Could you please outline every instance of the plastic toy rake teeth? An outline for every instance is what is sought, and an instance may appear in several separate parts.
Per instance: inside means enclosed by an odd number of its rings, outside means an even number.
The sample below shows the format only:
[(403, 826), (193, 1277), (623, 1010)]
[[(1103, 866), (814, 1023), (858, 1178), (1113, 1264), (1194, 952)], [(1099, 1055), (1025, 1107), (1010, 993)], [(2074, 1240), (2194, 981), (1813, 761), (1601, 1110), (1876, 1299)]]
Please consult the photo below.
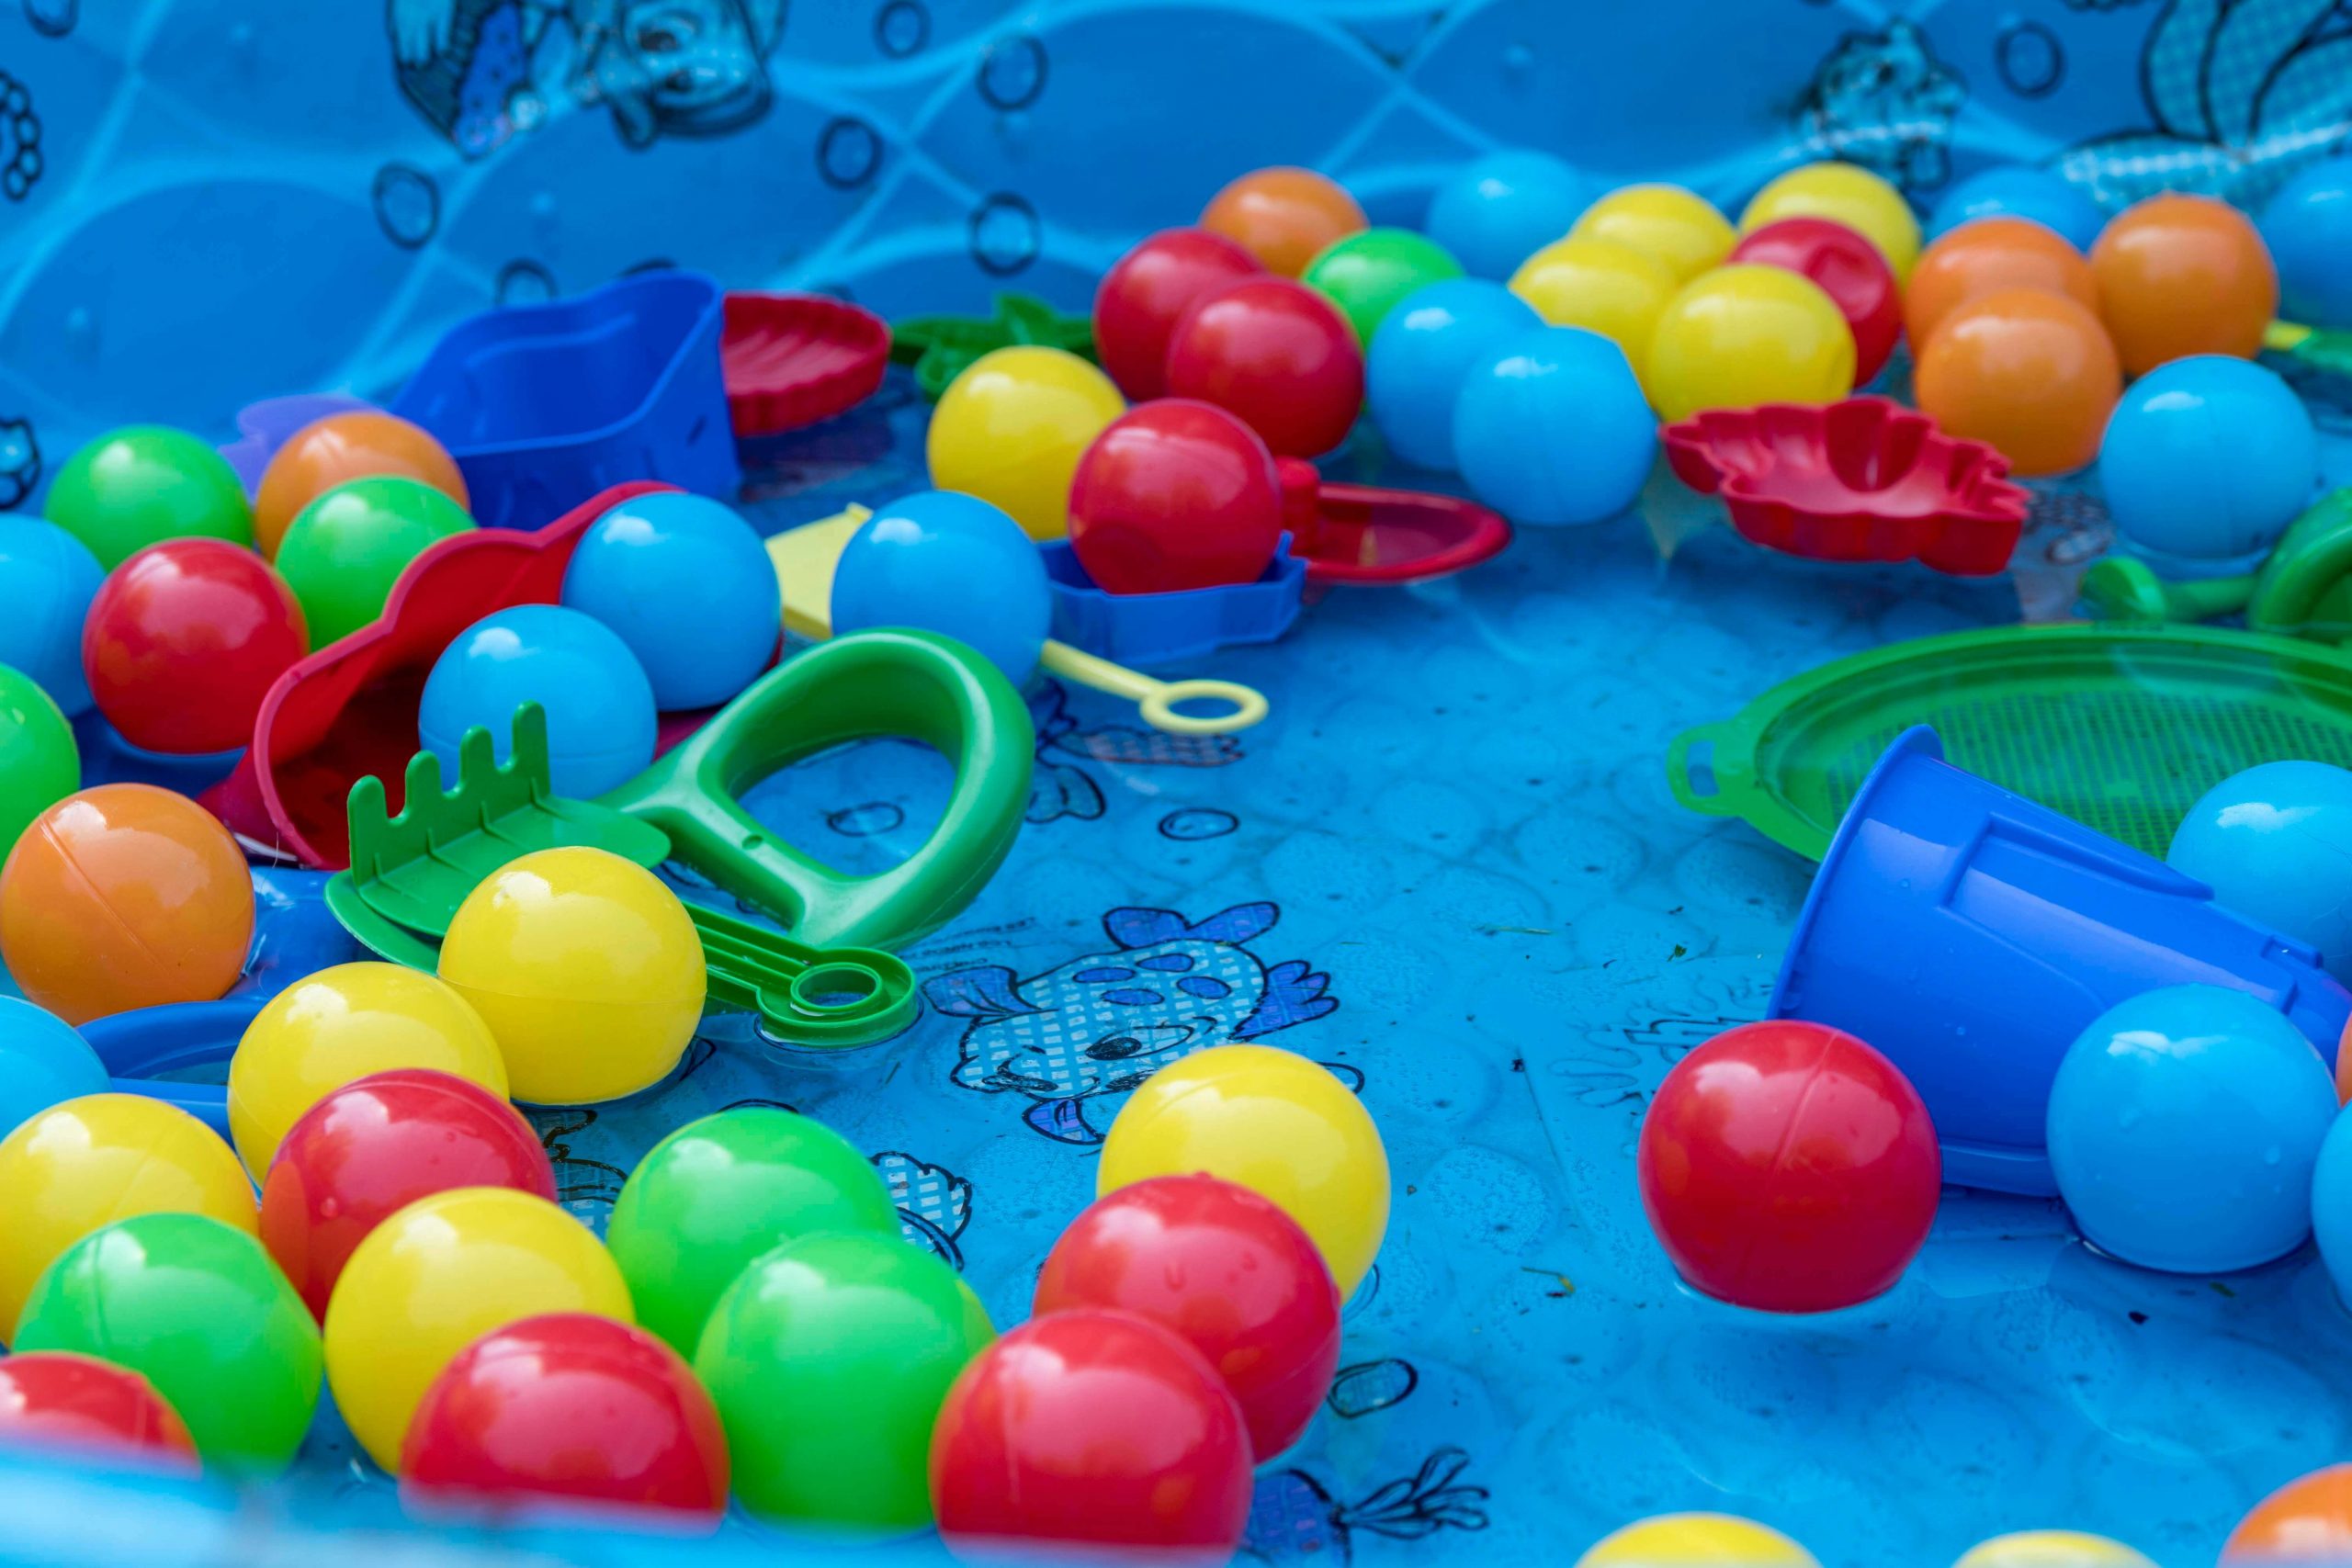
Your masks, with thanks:
[[(437, 961), (436, 943), (466, 897), (485, 878), (520, 855), (560, 845), (596, 847), (650, 868), (668, 857), (672, 844), (662, 829), (602, 806), (557, 796), (550, 788), (545, 712), (527, 703), (515, 711), (509, 761), (498, 764), (490, 731), (474, 728), (460, 741), (458, 779), (445, 794), (436, 758), (422, 751), (409, 763), (403, 812), (388, 817), (383, 784), (371, 774), (354, 786), (349, 803), (354, 867), (330, 879), (328, 905), (355, 937), (387, 959), (430, 970)], [(920, 1007), (911, 970), (894, 955), (865, 948), (816, 949), (772, 930), (684, 900), (704, 946), (711, 1000), (720, 1006), (758, 1013), (772, 1033), (789, 1043), (822, 1048), (852, 1047), (903, 1032)]]

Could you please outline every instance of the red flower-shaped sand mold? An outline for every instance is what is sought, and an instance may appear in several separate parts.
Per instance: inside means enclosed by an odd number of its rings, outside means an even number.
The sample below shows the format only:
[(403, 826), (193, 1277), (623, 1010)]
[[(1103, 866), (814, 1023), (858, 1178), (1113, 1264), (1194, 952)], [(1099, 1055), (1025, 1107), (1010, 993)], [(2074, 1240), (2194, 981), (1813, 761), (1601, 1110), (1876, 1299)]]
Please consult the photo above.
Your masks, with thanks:
[(1948, 436), (1928, 417), (1885, 399), (1869, 396), (1826, 406), (1773, 405), (1702, 412), (1662, 431), (1670, 465), (1681, 481), (1704, 493), (1722, 492), (1737, 532), (1754, 543), (1804, 558), (1847, 562), (1919, 560), (1936, 570), (1960, 575), (1991, 575), (2005, 570), (2021, 533), (2029, 499), (2026, 491), (2007, 480), (2008, 464), (1991, 446)]
[(734, 434), (740, 437), (774, 435), (836, 416), (870, 396), (879, 386), (888, 361), (890, 332), (887, 323), (868, 310), (826, 296), (735, 292), (725, 297), (722, 344), (723, 375)]

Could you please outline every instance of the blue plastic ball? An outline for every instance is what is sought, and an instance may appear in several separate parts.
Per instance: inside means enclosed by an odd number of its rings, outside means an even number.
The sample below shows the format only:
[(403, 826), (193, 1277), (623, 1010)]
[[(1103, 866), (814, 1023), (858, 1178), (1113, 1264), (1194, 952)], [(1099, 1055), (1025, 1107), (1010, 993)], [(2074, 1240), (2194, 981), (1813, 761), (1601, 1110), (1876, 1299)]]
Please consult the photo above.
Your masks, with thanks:
[(1472, 277), (1506, 281), (1529, 254), (1563, 236), (1605, 188), (1553, 155), (1532, 150), (1515, 149), (1496, 152), (1465, 164), (1435, 187), (1426, 224), (1429, 237), (1455, 256)]
[(2352, 976), (2352, 771), (2312, 761), (2279, 761), (2244, 770), (2215, 785), (2195, 803), (2176, 830), (2166, 858), (2173, 867), (2212, 886), (2217, 902), (2243, 917), (2314, 947), (2327, 968), (2339, 977)]
[(546, 712), (552, 787), (559, 795), (587, 799), (606, 793), (650, 765), (656, 742), (656, 707), (650, 682), (626, 644), (609, 627), (576, 610), (552, 605), (522, 605), (496, 612), (462, 631), (436, 660), (426, 682), (419, 715), (420, 739), (440, 761), (446, 784), (456, 781), (459, 741), (469, 728), (488, 728), (500, 761), (508, 757), (514, 712), (523, 702), (537, 702)]
[(2340, 1299), (2352, 1305), (2352, 1112), (2339, 1111), (2322, 1146), (2312, 1180), (2312, 1228), (2321, 1256)]
[(2118, 531), (2142, 552), (2210, 563), (2233, 562), (2268, 547), (2312, 500), (2319, 482), (2319, 443), (2308, 409), (2277, 374), (2256, 364), (2222, 355), (2189, 356), (2161, 366), (2128, 387), (2108, 423), (2098, 458), (2098, 477)]
[(2047, 1115), (2047, 1145), (2056, 1184), (2085, 1237), (2104, 1251), (2138, 1266), (2180, 1273), (2223, 1272), (2264, 1264), (2298, 1247), (2312, 1229), (2312, 1171), (2338, 1106), (2333, 1075), (2310, 1041), (2275, 1008), (2247, 993), (2211, 985), (2182, 985), (2142, 993), (2102, 1012), (2070, 1046), (2054, 1077)]
[(1504, 342), (1544, 325), (1535, 309), (1500, 284), (1481, 278), (1455, 278), (1430, 284), (1410, 294), (1386, 316), (1375, 333), (1367, 360), (1367, 406), (1388, 448), (1404, 460), (1425, 469), (1452, 472), (1456, 467), (1453, 438), (1453, 409), (1464, 380), (1473, 367)]
[(781, 634), (781, 597), (774, 569), (758, 532), (730, 507), (707, 497), (679, 491), (636, 496), (602, 515), (582, 535), (566, 572), (560, 600), (610, 627), (638, 658), (662, 710), (695, 709), (723, 704), (745, 688), (775, 657)]
[(2277, 267), (2281, 294), (2280, 313), (2285, 319), (2307, 326), (2342, 330), (2352, 329), (2352, 160), (2338, 156), (2311, 165), (2279, 190), (2262, 213), (2257, 227)]
[(835, 636), (886, 626), (912, 627), (950, 636), (972, 647), (1018, 684), (1033, 671), (1050, 629), (1052, 595), (1039, 547), (1004, 511), (984, 500), (956, 491), (931, 491), (913, 493), (878, 510), (853, 536), (836, 564), (831, 596), (831, 625)]
[(78, 716), (94, 705), (81, 666), (81, 638), (87, 610), (106, 575), (94, 554), (78, 538), (53, 524), (35, 517), (0, 517), (0, 662), (17, 669), (38, 683), (69, 717)]
[(2106, 223), (2106, 216), (2084, 190), (2050, 170), (2026, 165), (1999, 165), (1981, 171), (1952, 188), (1936, 206), (1927, 229), (1929, 241), (1970, 220), (1991, 216), (2011, 216), (2039, 222), (2059, 233), (2078, 250), (2087, 253)]
[(1533, 525), (1592, 523), (1613, 516), (1634, 503), (1650, 473), (1657, 446), (1656, 419), (1626, 356), (1615, 342), (1578, 327), (1545, 326), (1509, 340), (1482, 358), (1466, 375), (1453, 412), (1453, 436), (1460, 469), (1476, 497), (1516, 522)]
[(28, 1001), (0, 995), (0, 1137), (4, 1137), (27, 1119), (67, 1100), (108, 1091), (111, 1086), (107, 1071), (94, 1050), (63, 1021)]

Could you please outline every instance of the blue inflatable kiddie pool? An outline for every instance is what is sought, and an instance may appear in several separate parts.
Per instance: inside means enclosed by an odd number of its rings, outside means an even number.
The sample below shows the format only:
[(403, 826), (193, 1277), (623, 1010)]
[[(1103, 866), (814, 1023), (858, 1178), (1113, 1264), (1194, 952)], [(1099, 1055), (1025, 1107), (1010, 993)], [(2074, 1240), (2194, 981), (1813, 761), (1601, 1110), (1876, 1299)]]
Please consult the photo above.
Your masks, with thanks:
[[(713, 1010), (652, 1087), (601, 1104), (526, 1108), (562, 1208), (600, 1235), (646, 1152), (676, 1127), (720, 1111), (783, 1107), (832, 1128), (874, 1167), (908, 1245), (967, 1285), (1000, 1333), (1029, 1318), (1055, 1241), (1125, 1158), (1113, 1127), (1148, 1077), (1219, 1048), (1271, 1049), (1326, 1068), (1377, 1127), (1389, 1163), (1386, 1237), (1340, 1314), (1340, 1355), (1305, 1435), (1245, 1472), (1246, 1522), (1201, 1561), (1315, 1564), (1946, 1568), (1981, 1543), (2020, 1530), (2085, 1532), (1966, 1555), (1967, 1565), (2204, 1565), (2278, 1487), (2352, 1456), (2352, 1325), (2320, 1248), (2305, 1241), (2252, 1269), (2160, 1271), (2084, 1239), (2043, 1148), (2043, 1099), (2066, 1043), (2121, 985), (2070, 909), (2028, 922), (1985, 901), (2059, 898), (2053, 856), (2093, 860), (2222, 954), (2193, 974), (2168, 950), (2115, 971), (2262, 993), (2290, 1045), (2279, 1094), (2311, 1099), (2337, 1043), (2291, 1043), (2351, 1006), (2307, 942), (2220, 908), (2138, 829), (2254, 760), (2352, 763), (2352, 683), (2321, 590), (2293, 627), (2273, 613), (2326, 522), (2288, 516), (2352, 479), (2352, 321), (2261, 319), (2236, 354), (2266, 368), (2301, 413), (2213, 415), (2216, 445), (2159, 492), (2215, 480), (2214, 506), (2262, 488), (2269, 511), (2233, 515), (2227, 559), (2180, 551), (2179, 513), (2146, 550), (2096, 467), (2097, 420), (2072, 461), (1957, 468), (1990, 558), (1931, 570), (1910, 536), (1833, 561), (1752, 543), (1739, 438), (1705, 431), (1653, 447), (1638, 375), (1668, 373), (1645, 330), (1622, 364), (1545, 309), (1548, 329), (1502, 293), (1593, 201), (1664, 182), (1736, 221), (1775, 176), (1826, 162), (1861, 171), (1918, 232), (1846, 237), (1883, 276), (1973, 218), (2040, 223), (2105, 297), (2052, 283), (2036, 321), (2064, 316), (2111, 356), (2103, 409), (2143, 369), (2113, 276), (2079, 258), (2117, 215), (2165, 192), (2253, 214), (2307, 313), (2341, 307), (2352, 261), (2352, 6), (2342, 0), (8, 0), (0, 6), (0, 508), (14, 517), (68, 513), (69, 458), (103, 432), (167, 425), (230, 452), (250, 488), (295, 411), (391, 410), (429, 429), (453, 455), (483, 529), (533, 530), (637, 479), (718, 495), (766, 538), (936, 486), (939, 383), (977, 353), (1091, 348), (1085, 332), (1103, 274), (1148, 233), (1192, 223), (1237, 176), (1299, 165), (1342, 186), (1374, 232), (1306, 283), (1344, 294), (1351, 315), (1447, 276), (1455, 327), (1486, 335), (1393, 352), (1418, 375), (1552, 378), (1560, 405), (1609, 414), (1462, 444), (1419, 426), (1392, 441), (1377, 423), (1453, 405), (1426, 388), (1374, 388), (1373, 414), (1315, 461), (1332, 484), (1447, 497), (1318, 515), (1297, 470), (1254, 523), (1280, 613), (1243, 637), (1186, 640), (1152, 677), (1238, 682), (1264, 695), (1263, 722), (1155, 727), (1081, 653), (1046, 658), (1008, 708), (1030, 775), (1017, 839), (961, 908), (899, 949), (922, 1005), (897, 1038), (846, 1053), (791, 1044), (760, 1012)], [(1944, 1179), (1889, 1287), (1837, 1311), (1750, 1311), (1678, 1274), (1645, 1212), (1698, 1179), (1644, 1143), (1668, 1075), (1724, 1032), (1834, 994), (1899, 1032), (1939, 991), (1998, 985), (2007, 933), (2030, 929), (2049, 997), (2016, 1043), (1962, 1026), (1998, 1007), (1951, 1008), (1919, 1119), (1886, 1134)], [(157, 1475), (119, 1457), (10, 1443), (0, 1400), (0, 1562), (292, 1562), (356, 1557), (466, 1564), (843, 1562), (847, 1549), (737, 1504), (687, 1540), (542, 1499), (453, 1521), (409, 1508), (331, 1400), (283, 1474)], [(792, 845), (827, 876), (883, 873), (922, 845), (951, 798), (940, 751), (842, 719), (781, 720), (797, 765), (731, 786), (739, 836)], [(1951, 652), (1873, 689), (1902, 708), (1871, 717), (1799, 679), (1853, 657), (1982, 629), (2078, 615), (2084, 569), (2154, 574), (2184, 617), (2192, 598), (2226, 625), (2149, 631), (2110, 653), (2103, 690), (2139, 694), (2125, 716), (2031, 706), (2058, 645), (2006, 671), (1954, 637)], [(261, 880), (259, 943), (239, 987), (176, 1034), (168, 1015), (92, 1027), (119, 1089), (150, 1073), (215, 1128), (239, 1115), (220, 1062), (259, 1000), (301, 973), (366, 955), (330, 913), (338, 895), (300, 864)], [(1975, 872), (1807, 907), (1837, 817), (1894, 735), (1936, 727), (1943, 756), (2041, 804), (1962, 788)], [(898, 365), (837, 417), (748, 429), (735, 301), (752, 293), (854, 305), (898, 327)], [(200, 788), (258, 865), (288, 813), (341, 816), (350, 777), (299, 799), (277, 755), (307, 719), (265, 701), (262, 743), (199, 767), (133, 769), (99, 711), (81, 719), (83, 776)], [(1890, 816), (1853, 825), (1830, 855), (1839, 878), (1953, 863)], [(1569, 257), (1668, 298), (1723, 256), (1691, 265), (1633, 245), (1640, 221)], [(1933, 412), (1953, 370), (1914, 344), (1861, 388)], [(1828, 301), (1841, 398), (1855, 378), (1841, 287), (1770, 267), (1745, 286)], [(739, 921), (769, 914), (724, 877), (673, 865), (668, 883)], [(2251, 444), (2228, 420), (2286, 420), (2262, 487), (2226, 481)], [(1613, 468), (1488, 483), (1478, 464), (1589, 457), (1613, 442)], [(1853, 910), (1898, 908), (1906, 948), (1856, 963)], [(876, 1563), (945, 1561), (955, 1541), (898, 1529), (856, 1556)], [(1091, 617), (1119, 595), (1093, 592), (1081, 525), (1055, 581)], [(1422, 581), (1411, 553), (1476, 528), (1469, 570)], [(2273, 728), (2230, 728), (2177, 694), (2206, 680)], [(1972, 965), (1938, 971), (1937, 920), (1966, 916)], [(2097, 752), (2112, 763), (2074, 795), (2035, 772)], [(1164, 643), (1166, 627), (1089, 623), (1090, 647)], [(809, 631), (785, 568), (786, 673)], [(0, 1254), (22, 1194), (0, 1145)], [(1637, 1520), (1731, 1515), (1595, 1548)], [(1460, 451), (1469, 476), (1404, 462)]]

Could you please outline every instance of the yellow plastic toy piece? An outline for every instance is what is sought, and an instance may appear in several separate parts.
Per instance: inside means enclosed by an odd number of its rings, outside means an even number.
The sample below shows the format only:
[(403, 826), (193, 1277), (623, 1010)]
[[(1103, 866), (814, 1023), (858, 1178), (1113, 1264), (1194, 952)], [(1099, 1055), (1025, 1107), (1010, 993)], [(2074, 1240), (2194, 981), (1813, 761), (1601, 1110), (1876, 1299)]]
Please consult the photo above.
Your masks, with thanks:
[(1603, 197), (1585, 211), (1571, 228), (1570, 237), (1611, 241), (1650, 254), (1668, 265), (1679, 284), (1722, 264), (1737, 241), (1730, 221), (1708, 201), (1684, 187), (1663, 184), (1643, 184), (1622, 187)]
[(524, 1318), (557, 1312), (590, 1313), (633, 1324), (633, 1307), (618, 1267), (591, 1232), (565, 1211), (535, 1195), (502, 1188), (467, 1188), (437, 1193), (408, 1205), (387, 1219), (355, 1249), (334, 1290), (324, 1325), (325, 1371), (337, 1404), (361, 1446), (386, 1470), (396, 1472), (408, 1424), (431, 1382), (458, 1353), (483, 1333)]
[(17, 1323), (41, 1271), (76, 1242), (109, 1223), (155, 1212), (203, 1214), (257, 1236), (257, 1205), (252, 1185), (230, 1145), (188, 1112), (141, 1095), (106, 1093), (67, 1100), (30, 1118), (0, 1141), (0, 1336), (13, 1339)]
[(1205, 1172), (1252, 1189), (1286, 1211), (1317, 1243), (1344, 1299), (1369, 1271), (1385, 1232), (1390, 1201), (1390, 1171), (1379, 1131), (1355, 1094), (1326, 1067), (1294, 1053), (1261, 1045), (1228, 1044), (1198, 1052), (1152, 1074), (1116, 1115), (1103, 1145), (1098, 1170), (1098, 1195), (1159, 1176)]
[(1659, 318), (1646, 355), (1645, 389), (1660, 418), (1670, 423), (1702, 410), (1744, 408), (1767, 403), (1825, 403), (1846, 398), (1852, 389), (1857, 354), (1850, 328), (1828, 295), (1807, 278), (1779, 267), (1733, 265), (1706, 274), (1680, 289)]
[(430, 975), (390, 963), (363, 962), (334, 966), (300, 980), (270, 1001), (247, 1028), (230, 1063), (227, 1091), (228, 1121), (239, 1154), (256, 1180), (266, 1177), (278, 1145), (294, 1122), (326, 1095), (358, 1078), (395, 1068), (427, 1068), (465, 1078), (504, 1099), (509, 1088), (505, 1063), (489, 1028), (461, 995)]
[(1548, 324), (1585, 328), (1611, 339), (1624, 351), (1638, 378), (1641, 374), (1656, 322), (1680, 285), (1674, 269), (1656, 256), (1611, 240), (1573, 236), (1554, 242), (1528, 257), (1510, 280), (1510, 290), (1532, 305)]
[(1063, 349), (1024, 344), (994, 350), (972, 363), (950, 383), (933, 410), (925, 444), (933, 485), (979, 496), (1004, 510), (1034, 538), (1044, 542), (1066, 536), (1070, 484), (1080, 457), (1100, 432), (1125, 411), (1125, 402), (1110, 378), (1097, 367)]
[(514, 1099), (534, 1104), (594, 1104), (637, 1092), (660, 1079), (678, 1063), (699, 1023), (707, 991), (706, 956), (696, 929), (677, 897), (650, 872), (609, 851), (565, 846), (524, 855), (494, 872), (468, 895), (452, 919), (439, 953), (438, 973), (481, 1017), (503, 1054)]
[(1822, 161), (1788, 171), (1768, 183), (1750, 201), (1741, 215), (1739, 232), (1744, 235), (1778, 220), (1809, 215), (1839, 222), (1864, 235), (1882, 252), (1899, 283), (1906, 283), (1922, 247), (1922, 231), (1917, 220), (1898, 189), (1883, 178), (1855, 164)]
[(1577, 1562), (1575, 1568), (1820, 1568), (1816, 1559), (1788, 1536), (1755, 1521), (1722, 1514), (1697, 1512), (1659, 1516), (1624, 1527), (1590, 1547)]

